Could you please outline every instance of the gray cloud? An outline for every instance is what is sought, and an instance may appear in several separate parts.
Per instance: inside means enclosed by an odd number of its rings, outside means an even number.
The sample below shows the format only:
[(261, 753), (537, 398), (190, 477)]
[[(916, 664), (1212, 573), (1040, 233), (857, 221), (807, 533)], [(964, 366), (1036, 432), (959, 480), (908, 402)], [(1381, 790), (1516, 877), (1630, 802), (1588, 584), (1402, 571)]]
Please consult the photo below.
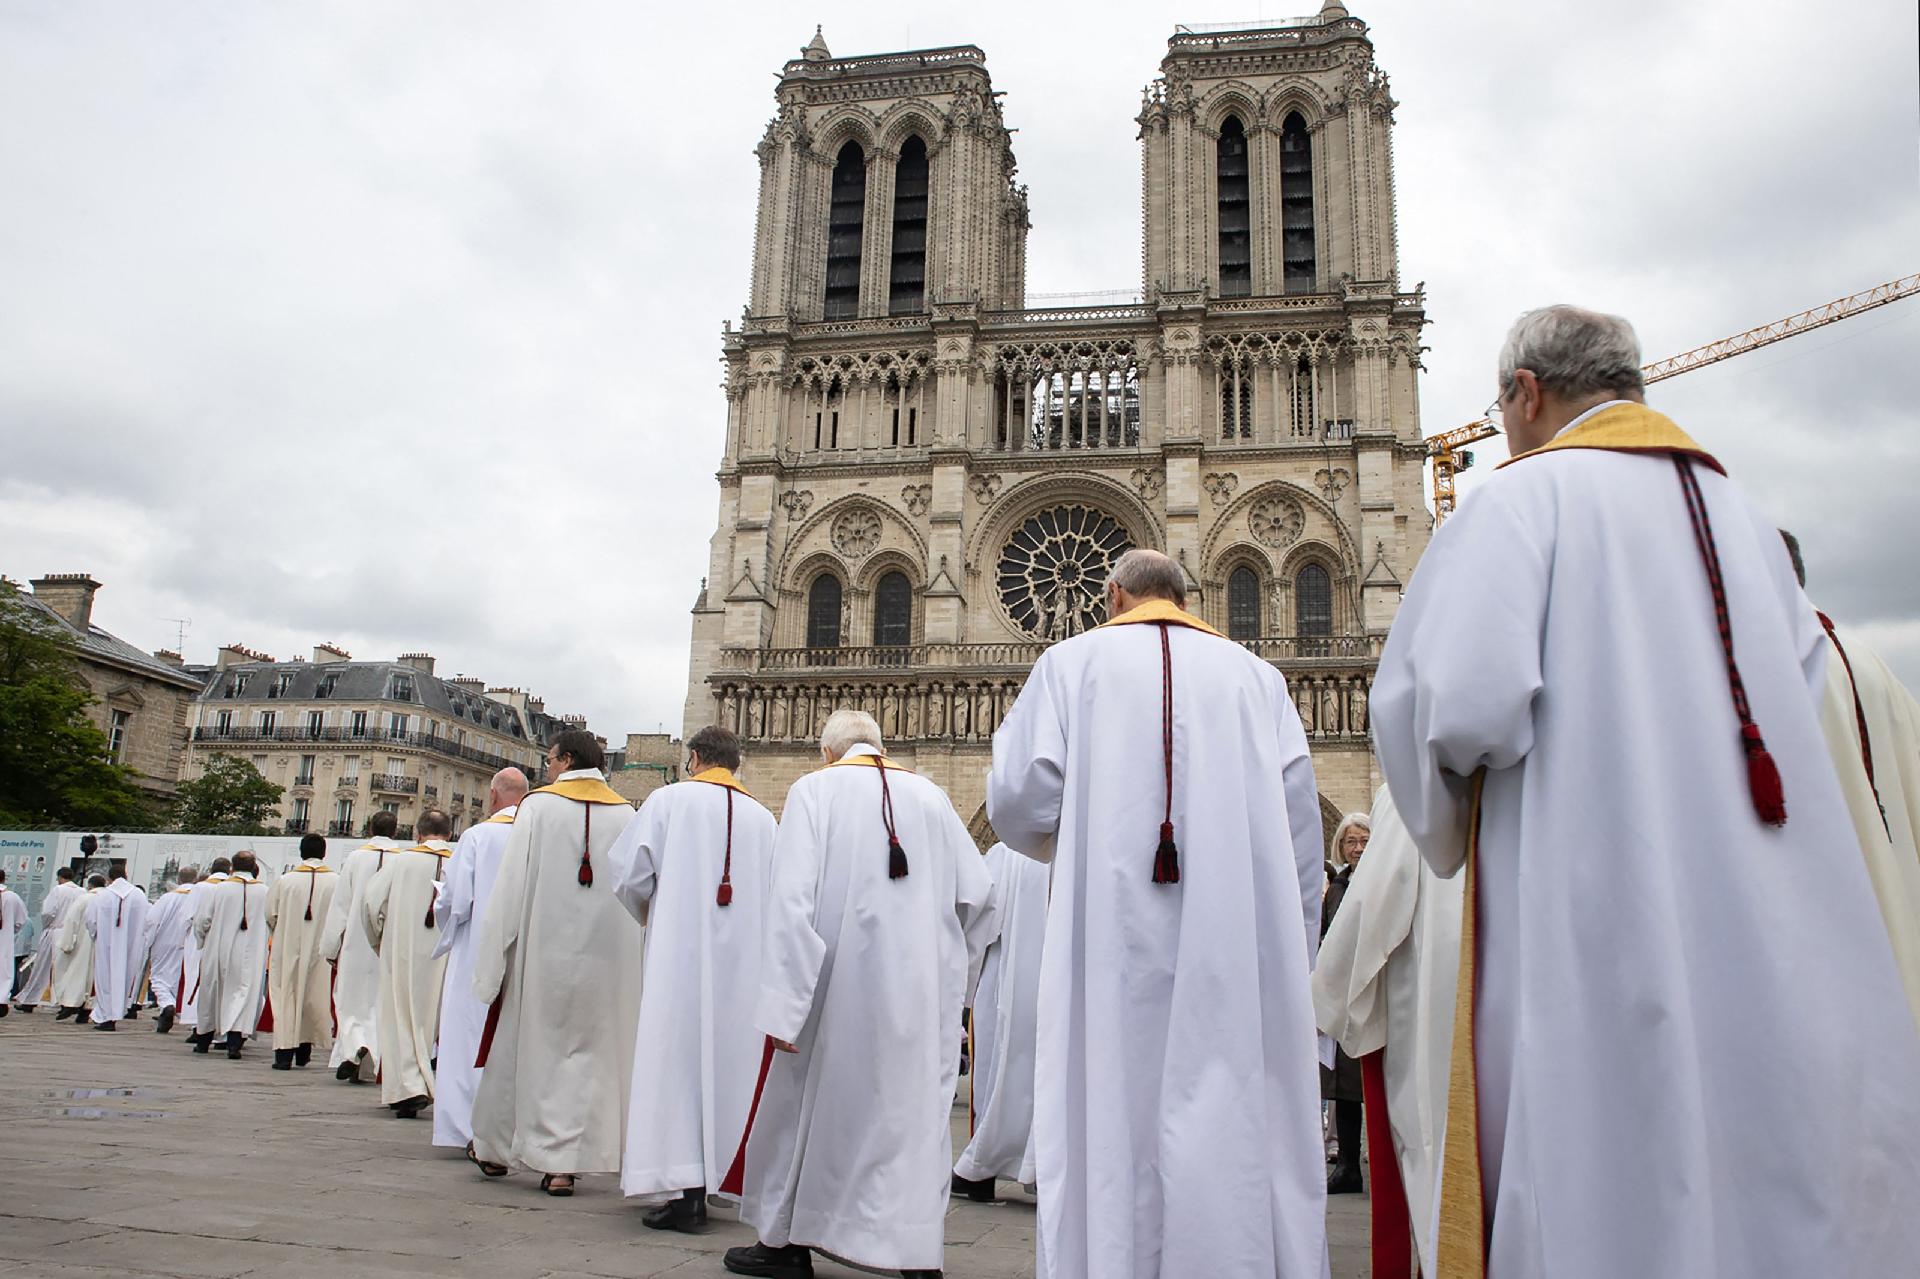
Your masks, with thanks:
[[(680, 721), (690, 606), (705, 564), (723, 422), (717, 330), (744, 302), (757, 175), (752, 149), (772, 108), (771, 76), (820, 21), (840, 54), (973, 41), (987, 50), (1035, 209), (1028, 278), (1036, 293), (1139, 285), (1137, 103), (1176, 16), (1147, 3), (975, 6), (939, 16), (835, 2), (804, 14), (767, 2), (682, 11), (598, 1), (553, 9), (444, 1), (392, 6), (71, 5), (0, 9), (0, 151), (10, 183), (0, 210), (0, 567), (15, 577), (86, 568), (104, 581), (101, 622), (148, 647), (173, 641), (167, 618), (191, 616), (196, 657), (229, 640), (289, 653), (331, 638), (368, 657), (427, 647), (450, 669), (532, 688), (612, 734)], [(1917, 242), (1912, 6), (1855, 7), (1840, 31), (1812, 31), (1802, 10), (1722, 0), (1689, 6), (1552, 2), (1521, 6), (1361, 4), (1401, 103), (1396, 141), (1403, 282), (1427, 281), (1433, 323), (1422, 408), (1429, 431), (1471, 418), (1488, 399), (1494, 350), (1514, 313), (1562, 297), (1630, 314), (1651, 357), (1692, 346), (1909, 270)], [(1920, 578), (1906, 561), (1920, 538), (1912, 414), (1917, 303), (1657, 387), (1656, 400), (1724, 455), (1756, 500), (1806, 539), (1816, 595), (1920, 684)]]

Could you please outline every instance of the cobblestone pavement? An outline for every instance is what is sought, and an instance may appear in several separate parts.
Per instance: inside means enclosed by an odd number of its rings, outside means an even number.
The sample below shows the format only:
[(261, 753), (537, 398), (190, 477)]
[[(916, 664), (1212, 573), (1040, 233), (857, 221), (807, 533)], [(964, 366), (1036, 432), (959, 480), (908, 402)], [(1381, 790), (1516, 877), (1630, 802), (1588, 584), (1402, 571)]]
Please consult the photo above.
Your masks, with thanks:
[[(697, 1237), (647, 1231), (611, 1176), (585, 1177), (571, 1200), (543, 1197), (531, 1175), (486, 1181), (456, 1152), (430, 1146), (430, 1120), (398, 1121), (379, 1105), (376, 1089), (341, 1084), (320, 1067), (273, 1073), (269, 1048), (250, 1046), (242, 1062), (189, 1053), (180, 1031), (157, 1037), (149, 1014), (111, 1034), (75, 1029), (43, 1011), (0, 1019), (0, 1277), (63, 1279), (115, 1275), (275, 1279), (403, 1279), (456, 1275), (472, 1279), (566, 1279), (723, 1276), (718, 1253), (752, 1238), (729, 1210), (716, 1211), (709, 1232)], [(987, 1206), (955, 1201), (948, 1217), (946, 1273), (951, 1279), (997, 1279), (1034, 1274), (1034, 1205), (1004, 1182), (1011, 1201)], [(1366, 1201), (1346, 1195), (1332, 1201), (1333, 1275), (1339, 1279), (1365, 1276)], [(833, 1279), (859, 1273), (822, 1260), (815, 1273)]]

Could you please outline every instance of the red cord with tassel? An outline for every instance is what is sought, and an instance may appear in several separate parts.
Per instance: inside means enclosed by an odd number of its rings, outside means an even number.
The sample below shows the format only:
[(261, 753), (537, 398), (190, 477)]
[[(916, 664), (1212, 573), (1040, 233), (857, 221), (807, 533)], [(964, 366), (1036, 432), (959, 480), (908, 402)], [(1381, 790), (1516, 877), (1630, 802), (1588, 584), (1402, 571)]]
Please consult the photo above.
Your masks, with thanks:
[(593, 803), (586, 803), (585, 808), (585, 820), (583, 836), (583, 850), (577, 878), (580, 885), (589, 888), (594, 882), (593, 872), (590, 860), (591, 820)]
[(725, 857), (722, 876), (716, 892), (716, 902), (718, 907), (726, 907), (730, 905), (733, 897), (733, 890), (730, 878), (731, 852), (734, 820), (733, 790), (729, 787), (723, 787), (726, 796), (727, 818)]
[(1159, 834), (1159, 843), (1154, 862), (1152, 881), (1157, 884), (1176, 884), (1180, 882), (1178, 853), (1171, 816), (1173, 793), (1173, 688), (1170, 647), (1169, 624), (1159, 623), (1163, 662), (1163, 756), (1165, 791), (1164, 815)]
[(890, 794), (890, 787), (885, 775), (887, 770), (881, 757), (875, 756), (874, 763), (880, 778), (882, 793), (882, 816), (888, 837), (889, 857), (889, 879), (898, 879), (908, 876), (908, 863), (904, 850), (897, 837)]

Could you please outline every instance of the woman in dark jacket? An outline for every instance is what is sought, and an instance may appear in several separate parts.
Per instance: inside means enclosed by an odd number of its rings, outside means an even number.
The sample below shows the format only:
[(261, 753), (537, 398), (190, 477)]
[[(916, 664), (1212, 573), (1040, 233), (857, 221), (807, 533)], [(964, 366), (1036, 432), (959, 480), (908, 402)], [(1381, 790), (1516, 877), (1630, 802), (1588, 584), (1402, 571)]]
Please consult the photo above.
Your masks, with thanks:
[[(1359, 1193), (1363, 1188), (1360, 1154), (1363, 1112), (1361, 1071), (1358, 1063), (1336, 1047), (1336, 1062), (1332, 1069), (1321, 1068), (1321, 1096), (1334, 1104), (1334, 1125), (1338, 1151), (1328, 1179), (1328, 1194)], [(1349, 813), (1336, 829), (1332, 843), (1333, 860), (1328, 867), (1328, 882), (1323, 902), (1321, 933), (1323, 939), (1337, 912), (1370, 835), (1370, 822), (1367, 813)]]

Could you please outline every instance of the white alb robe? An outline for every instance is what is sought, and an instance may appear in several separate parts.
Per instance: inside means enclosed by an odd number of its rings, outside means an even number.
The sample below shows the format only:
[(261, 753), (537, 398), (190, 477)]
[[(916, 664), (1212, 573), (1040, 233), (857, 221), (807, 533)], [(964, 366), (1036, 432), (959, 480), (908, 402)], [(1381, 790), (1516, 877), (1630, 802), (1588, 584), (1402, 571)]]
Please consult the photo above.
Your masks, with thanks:
[(773, 1052), (746, 1149), (742, 1216), (768, 1245), (807, 1244), (871, 1268), (940, 1269), (952, 1158), (950, 1123), (965, 994), (997, 920), (984, 863), (948, 797), (935, 783), (903, 769), (887, 769), (894, 825), (909, 866), (904, 878), (891, 879), (876, 750), (862, 744), (841, 762), (798, 779), (788, 793), (774, 848), (756, 1025), (760, 1032), (795, 1045), (798, 1053)]
[(391, 852), (400, 845), (385, 837), (372, 837), (367, 844), (349, 853), (339, 870), (340, 877), (321, 943), (321, 956), (335, 962), (333, 997), (336, 1028), (329, 1066), (334, 1067), (360, 1058), (359, 1079), (372, 1084), (379, 1073), (379, 1038), (377, 1021), (380, 996), (380, 966), (360, 920), (366, 887)]
[(15, 952), (16, 938), (22, 935), (28, 923), (24, 900), (10, 890), (0, 886), (0, 963), (4, 963), (4, 973), (0, 973), (0, 1006), (11, 1000), (16, 972), (17, 956)]
[(1434, 1239), (1462, 917), (1463, 875), (1441, 880), (1424, 862), (1383, 786), (1375, 796), (1368, 844), (1320, 948), (1312, 981), (1318, 1026), (1355, 1059), (1384, 1049), (1382, 1068), (1393, 1145), (1424, 1275), (1436, 1275)]
[(954, 1165), (955, 1176), (974, 1181), (997, 1177), (1031, 1184), (1036, 1174), (1033, 1146), (1034, 1078), (1040, 972), (1051, 877), (1050, 867), (997, 842), (986, 854), (986, 868), (993, 881), (1000, 931), (986, 951), (973, 1003), (972, 1138)]
[[(1920, 853), (1915, 834), (1920, 831), (1920, 705), (1875, 652), (1850, 635), (1842, 635), (1846, 661), (1837, 649), (1829, 655), (1820, 722), (1884, 918), (1911, 1009), (1920, 1025)], [(1874, 772), (1870, 784), (1862, 751), (1859, 718), (1865, 716)]]
[[(634, 811), (623, 803), (585, 803), (543, 788), (530, 793), (518, 808), (476, 945), (472, 990), (489, 1007), (499, 998), (499, 1015), (475, 1097), (472, 1120), (475, 1148), (481, 1160), (556, 1174), (610, 1172), (619, 1169), (641, 987), (644, 933), (612, 893), (608, 854)], [(564, 772), (554, 784), (605, 782), (595, 769)], [(579, 883), (584, 838), (590, 834), (591, 885)]]
[(269, 888), (250, 875), (238, 872), (195, 894), (194, 932), (201, 945), (201, 964), (196, 1009), (196, 1031), (218, 1037), (237, 1032), (251, 1039), (256, 1032), (265, 996), (265, 966), (269, 936), (266, 915)]
[(480, 1073), (474, 1062), (489, 1007), (475, 999), (472, 989), (473, 954), (480, 919), (484, 917), (516, 807), (510, 804), (463, 833), (447, 865), (444, 886), (435, 907), (438, 934), (435, 955), (446, 957), (439, 1017), (439, 1047), (435, 1077), (433, 1145), (463, 1148), (472, 1138), (472, 1107)]
[(1788, 822), (1770, 828), (1756, 815), (1710, 589), (1671, 458), (1578, 448), (1525, 456), (1489, 477), (1431, 541), (1393, 624), (1370, 699), (1374, 742), (1395, 802), (1424, 858), (1443, 876), (1458, 872), (1472, 774), (1485, 768), (1475, 880), (1479, 904), (1475, 1059), (1491, 1276), (1611, 1279), (1629, 1275), (1767, 1275), (1857, 1279), (1910, 1271), (1920, 1244), (1920, 1045), (1816, 715), (1827, 645), (1775, 529), (1722, 474), (1694, 464), (1724, 573), (1733, 644), (1754, 717), (1782, 777)]
[[(728, 770), (716, 769), (653, 792), (608, 854), (609, 881), (619, 901), (645, 925), (645, 981), (638, 1018), (621, 1179), (625, 1195), (656, 1195), (699, 1187), (717, 1190), (740, 1144), (758, 1075), (764, 1041), (750, 1017), (759, 993), (761, 936), (776, 823), (771, 813), (737, 785)], [(723, 872), (728, 876), (729, 904), (718, 904)]]
[(86, 892), (82, 887), (71, 881), (60, 881), (43, 897), (40, 909), (40, 925), (34, 957), (21, 978), (19, 1003), (24, 1007), (36, 1006), (49, 1000), (56, 963), (58, 934), (66, 911), (74, 901)]
[(85, 924), (94, 941), (95, 997), (92, 1019), (96, 1024), (123, 1019), (133, 1005), (145, 959), (145, 924), (150, 904), (145, 894), (124, 878), (117, 878), (91, 901)]
[(331, 967), (321, 955), (321, 943), (340, 876), (318, 859), (301, 861), (282, 873), (268, 891), (267, 921), (271, 934), (268, 986), (273, 1012), (273, 1045), (276, 1051), (296, 1049), (304, 1044), (324, 1053), (332, 1043)]
[(79, 1008), (87, 1005), (93, 996), (94, 941), (86, 921), (91, 902), (105, 890), (95, 888), (86, 890), (68, 905), (60, 922), (53, 973), (52, 1001), (60, 1008)]
[(200, 939), (194, 930), (193, 921), (201, 901), (213, 891), (214, 887), (230, 878), (230, 872), (211, 872), (189, 887), (185, 908), (187, 935), (184, 945), (182, 993), (177, 1018), (180, 1023), (197, 1031), (198, 993), (201, 982), (203, 947)]
[(183, 885), (163, 893), (159, 901), (153, 903), (146, 917), (146, 942), (150, 988), (158, 1008), (178, 1011), (188, 989), (183, 985), (186, 945), (192, 922), (189, 901), (193, 885)]
[[(1173, 822), (1181, 875), (1177, 885), (1152, 882), (1166, 797), (1161, 624), (1119, 620), (1048, 648), (995, 737), (987, 803), (994, 831), (1015, 850), (1055, 860), (1040, 989), (1035, 1105), (1039, 1273), (1052, 1279), (1153, 1279), (1157, 1276), (1318, 1275), (1325, 1263), (1325, 1167), (1320, 1122), (1318, 1059), (1309, 985), (1324, 883), (1324, 832), (1306, 739), (1281, 672), (1231, 641), (1181, 623), (1166, 625), (1173, 677)], [(1171, 605), (1153, 601), (1124, 618), (1171, 616)]]
[(438, 886), (453, 848), (446, 840), (436, 838), (390, 853), (367, 887), (362, 908), (362, 925), (381, 962), (379, 1018), (382, 1102), (388, 1105), (435, 1094), (433, 1069), (445, 959), (436, 949), (439, 938), (434, 909)]

